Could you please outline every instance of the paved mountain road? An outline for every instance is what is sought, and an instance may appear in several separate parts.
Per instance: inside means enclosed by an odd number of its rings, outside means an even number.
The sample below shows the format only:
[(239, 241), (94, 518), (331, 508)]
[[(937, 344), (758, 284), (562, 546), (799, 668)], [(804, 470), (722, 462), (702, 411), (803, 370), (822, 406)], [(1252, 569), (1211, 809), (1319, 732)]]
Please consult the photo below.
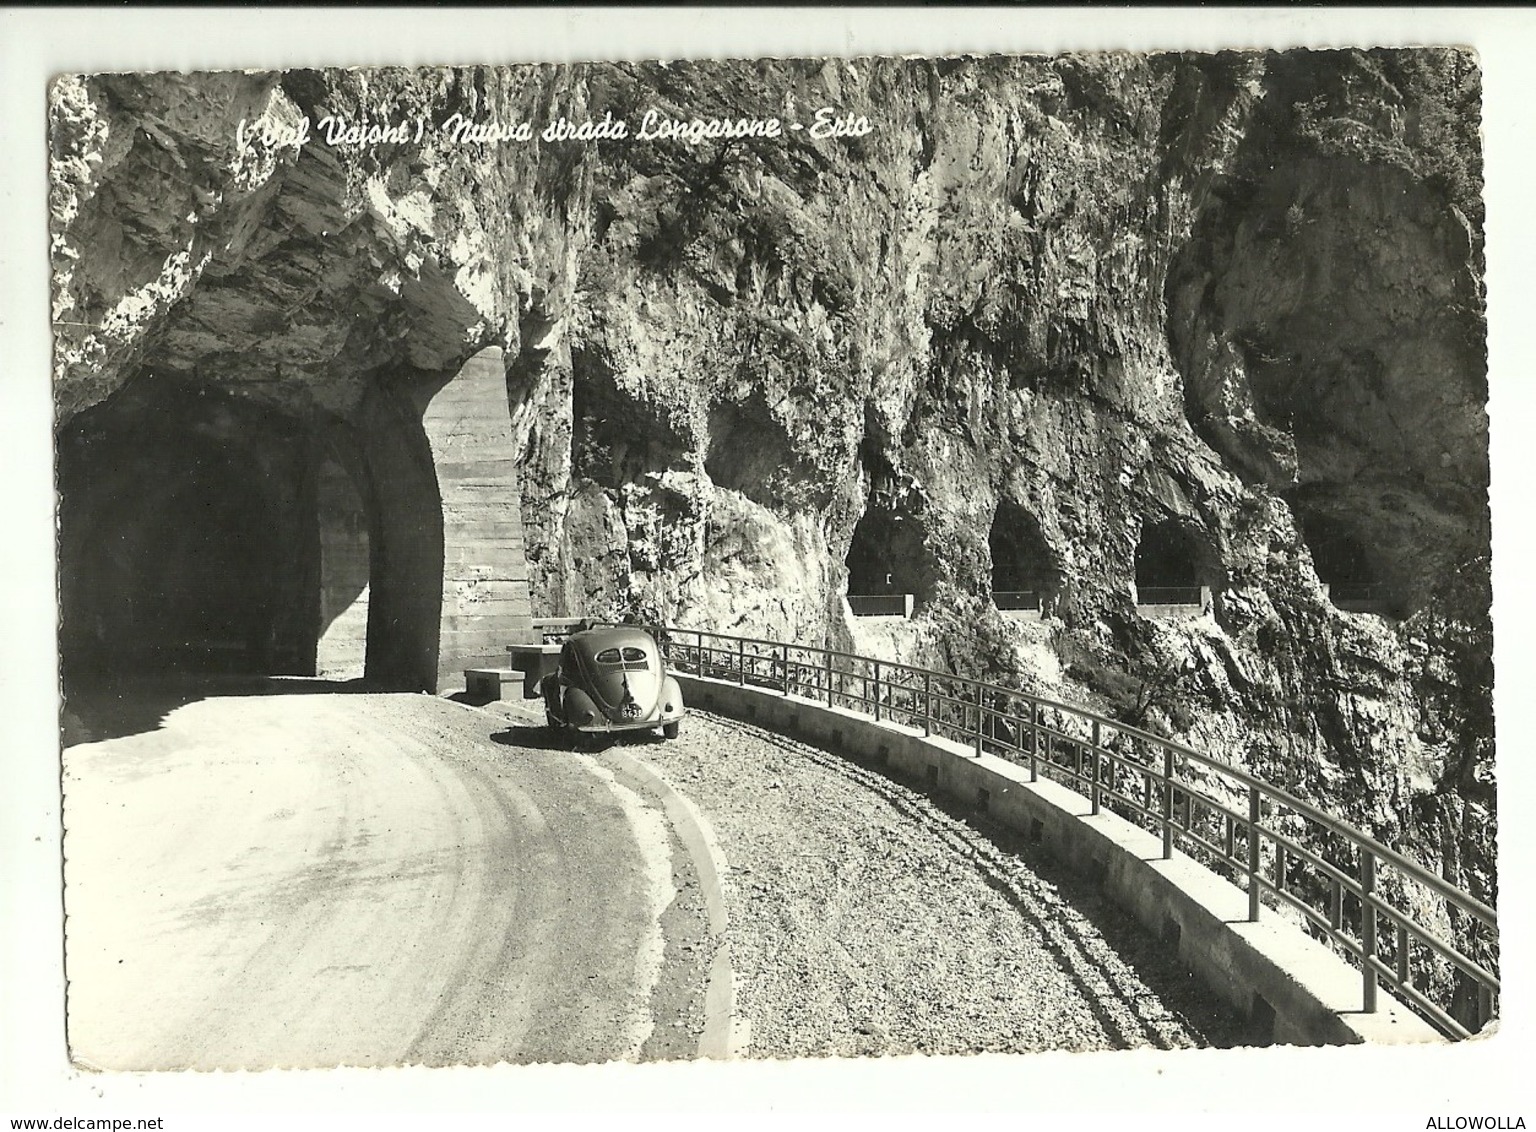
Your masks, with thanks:
[[(290, 695), (208, 698), (175, 708), (154, 731), (65, 749), (68, 1010), (72, 1051), (86, 1065), (131, 1069), (214, 1068), (608, 1060), (657, 1053), (652, 995), (666, 989), (675, 1032), (691, 993), (660, 978), (665, 946), (661, 918), (674, 894), (672, 840), (661, 815), (589, 758), (491, 741), (494, 720), (439, 699), (407, 695)], [(661, 1053), (689, 1056), (696, 1034), (683, 1034)]]

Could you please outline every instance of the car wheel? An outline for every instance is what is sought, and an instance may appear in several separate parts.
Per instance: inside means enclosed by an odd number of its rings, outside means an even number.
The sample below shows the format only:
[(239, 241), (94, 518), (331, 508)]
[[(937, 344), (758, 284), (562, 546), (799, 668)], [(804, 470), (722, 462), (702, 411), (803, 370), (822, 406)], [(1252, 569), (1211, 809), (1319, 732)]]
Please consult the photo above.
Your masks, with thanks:
[(680, 721), (672, 721), (663, 725), (662, 732), (665, 739), (670, 740), (675, 739), (679, 736), (680, 730)]

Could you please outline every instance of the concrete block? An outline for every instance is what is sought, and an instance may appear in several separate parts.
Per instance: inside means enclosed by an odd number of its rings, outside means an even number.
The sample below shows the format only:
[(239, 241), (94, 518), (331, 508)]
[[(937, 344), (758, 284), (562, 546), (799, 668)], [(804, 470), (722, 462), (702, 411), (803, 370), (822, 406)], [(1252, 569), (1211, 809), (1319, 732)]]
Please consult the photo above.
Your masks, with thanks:
[(558, 667), (561, 646), (538, 643), (518, 643), (506, 647), (511, 669), (519, 674), (523, 682), (523, 698), (528, 699), (537, 698), (539, 684), (545, 676), (552, 674)]
[(522, 679), (522, 674), (512, 669), (472, 668), (464, 670), (466, 695), (476, 700), (489, 701), (502, 699), (502, 684)]

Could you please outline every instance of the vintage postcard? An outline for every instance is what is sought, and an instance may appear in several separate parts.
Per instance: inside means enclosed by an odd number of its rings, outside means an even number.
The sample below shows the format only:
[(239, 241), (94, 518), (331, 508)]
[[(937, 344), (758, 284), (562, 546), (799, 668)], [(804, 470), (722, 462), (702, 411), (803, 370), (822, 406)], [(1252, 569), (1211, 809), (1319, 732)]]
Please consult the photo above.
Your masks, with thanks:
[(1361, 43), (1321, 49), (975, 51), (471, 64), (69, 71), (51, 76), (46, 95), (66, 1041), (71, 1065), (87, 1073), (765, 1062), (1317, 1046), (1456, 1046), (1502, 1029), (1483, 62), (1472, 47)]

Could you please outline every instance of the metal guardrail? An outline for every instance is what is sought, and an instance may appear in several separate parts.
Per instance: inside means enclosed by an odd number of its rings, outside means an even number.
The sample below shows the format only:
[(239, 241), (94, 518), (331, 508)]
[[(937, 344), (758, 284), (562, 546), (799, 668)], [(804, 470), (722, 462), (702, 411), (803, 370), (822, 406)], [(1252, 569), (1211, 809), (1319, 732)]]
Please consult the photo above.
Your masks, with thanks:
[(896, 593), (895, 594), (847, 595), (846, 599), (851, 613), (856, 616), (892, 616), (911, 617), (914, 606), (914, 594)]
[(1379, 583), (1353, 583), (1337, 582), (1323, 585), (1324, 592), (1334, 606), (1348, 612), (1393, 615), (1395, 604), (1387, 587)]
[(1164, 859), (1179, 850), (1248, 891), (1248, 920), (1258, 921), (1263, 907), (1294, 909), (1313, 936), (1325, 941), (1361, 971), (1363, 1012), (1374, 1012), (1382, 984), (1448, 1037), (1464, 1039), (1496, 1016), (1499, 989), (1496, 910), (1400, 854), (1298, 797), (1208, 755), (1086, 710), (973, 679), (827, 649), (682, 628), (648, 626), (675, 669), (778, 691), (900, 723), (1027, 766), (1031, 782), (1046, 774), (1087, 796), (1094, 814), (1105, 808), (1161, 836)]
[(560, 641), (585, 623), (585, 619), (577, 617), (546, 617), (532, 619), (532, 629), (539, 634), (541, 641), (546, 643)]
[(1137, 605), (1166, 606), (1197, 606), (1203, 609), (1209, 606), (1211, 598), (1210, 586), (1137, 586), (1135, 591), (1135, 600)]

